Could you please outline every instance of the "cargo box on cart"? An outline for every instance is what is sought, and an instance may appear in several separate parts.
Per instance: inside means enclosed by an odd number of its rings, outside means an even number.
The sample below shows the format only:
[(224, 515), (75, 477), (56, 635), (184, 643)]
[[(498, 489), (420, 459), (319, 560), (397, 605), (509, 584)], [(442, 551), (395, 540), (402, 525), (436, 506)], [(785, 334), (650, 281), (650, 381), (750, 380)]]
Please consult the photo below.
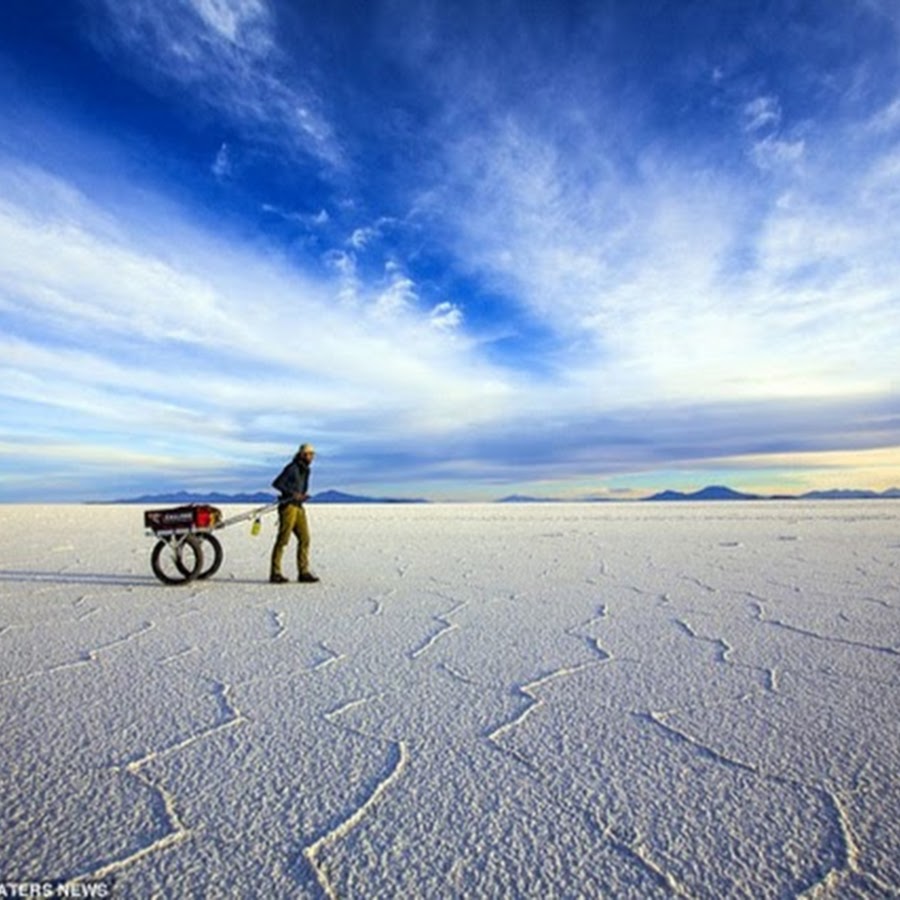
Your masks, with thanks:
[(162, 532), (177, 532), (206, 531), (215, 528), (222, 520), (222, 511), (214, 506), (202, 504), (192, 504), (183, 506), (165, 509), (145, 511), (144, 516), (145, 527), (157, 533)]

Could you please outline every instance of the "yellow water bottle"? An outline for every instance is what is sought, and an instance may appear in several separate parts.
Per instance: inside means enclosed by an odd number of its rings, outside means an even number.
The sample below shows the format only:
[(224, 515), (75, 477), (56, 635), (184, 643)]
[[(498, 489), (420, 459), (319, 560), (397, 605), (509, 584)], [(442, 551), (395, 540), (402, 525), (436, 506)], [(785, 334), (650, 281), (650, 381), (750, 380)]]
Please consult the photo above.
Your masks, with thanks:
[(261, 522), (259, 518), (253, 520), (251, 528), (251, 535), (255, 536), (259, 535), (261, 528)]

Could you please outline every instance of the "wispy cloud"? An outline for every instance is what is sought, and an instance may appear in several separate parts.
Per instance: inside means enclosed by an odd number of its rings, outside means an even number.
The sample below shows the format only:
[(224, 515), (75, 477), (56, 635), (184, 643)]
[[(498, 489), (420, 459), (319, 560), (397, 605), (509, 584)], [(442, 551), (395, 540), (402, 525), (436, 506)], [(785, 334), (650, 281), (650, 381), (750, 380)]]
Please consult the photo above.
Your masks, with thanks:
[(223, 143), (217, 153), (213, 163), (211, 169), (217, 179), (223, 180), (230, 176), (232, 172), (231, 154), (227, 143)]
[(893, 390), (891, 348), (900, 335), (894, 286), (900, 279), (900, 266), (886, 249), (900, 238), (897, 198), (882, 193), (876, 203), (868, 186), (875, 179), (887, 181), (896, 163), (893, 151), (859, 143), (851, 166), (832, 154), (832, 140), (846, 141), (824, 122), (807, 128), (808, 138), (793, 140), (782, 137), (783, 116), (774, 97), (757, 97), (743, 106), (752, 161), (767, 173), (761, 176), (739, 158), (726, 166), (699, 165), (692, 156), (653, 146), (638, 149), (629, 167), (604, 153), (601, 141), (594, 157), (582, 146), (567, 148), (568, 135), (555, 115), (534, 120), (507, 110), (488, 125), (444, 134), (446, 179), (423, 197), (423, 207), (445, 227), (459, 257), (567, 341), (566, 358), (574, 381), (581, 381), (601, 410), (626, 395), (636, 402), (670, 399), (825, 397)]
[[(140, 224), (112, 219), (72, 186), (36, 168), (0, 171), (0, 181), (29, 182), (44, 200), (39, 211), (8, 200), (0, 206), (0, 314), (16, 320), (20, 336), (0, 340), (3, 376), (0, 393), (10, 402), (45, 410), (46, 437), (79, 433), (91, 447), (90, 435), (126, 435), (164, 447), (205, 447), (203, 458), (243, 459), (260, 432), (293, 443), (299, 431), (335, 442), (360, 428), (384, 438), (403, 425), (422, 438), (497, 416), (512, 389), (505, 374), (476, 357), (469, 342), (456, 336), (459, 315), (453, 304), (419, 310), (414, 282), (397, 266), (387, 274), (387, 283), (359, 284), (351, 304), (335, 304), (333, 285), (306, 278), (271, 258), (196, 232), (142, 195)], [(154, 247), (145, 237), (156, 230), (167, 236)]]
[(893, 132), (900, 128), (900, 97), (898, 97), (880, 109), (871, 119), (868, 124), (868, 128), (875, 132), (884, 133), (888, 133)]
[(325, 110), (324, 103), (302, 71), (285, 56), (276, 39), (277, 22), (273, 11), (265, 0), (101, 0), (106, 14), (94, 32), (95, 40), (139, 78), (188, 104), (210, 109), (241, 133), (247, 141), (272, 144), (282, 150), (309, 155), (332, 169), (344, 166), (344, 151)]
[(747, 103), (744, 108), (744, 113), (746, 121), (746, 129), (751, 132), (757, 132), (764, 129), (771, 129), (777, 127), (781, 121), (781, 108), (778, 99), (772, 96), (761, 96), (755, 98)]
[[(350, 23), (278, 0), (104, 0), (89, 6), (95, 44), (134, 83), (156, 94), (173, 140), (146, 128), (152, 160), (115, 141), (116, 112), (102, 135), (93, 121), (64, 119), (39, 141), (41, 109), (7, 139), (0, 165), (0, 305), (4, 459), (20, 451), (50, 472), (62, 457), (94, 476), (103, 465), (143, 468), (169, 479), (253, 479), (302, 436), (319, 442), (337, 483), (363, 487), (383, 481), (436, 486), (590, 480), (708, 467), (755, 471), (767, 458), (811, 466), (822, 452), (867, 452), (900, 444), (896, 406), (900, 221), (900, 120), (895, 89), (871, 78), (871, 58), (832, 40), (843, 14), (823, 10), (783, 38), (780, 15), (751, 16), (745, 40), (711, 41), (735, 24), (728, 11), (684, 7), (663, 30), (650, 27), (640, 4), (609, 4), (570, 19), (551, 6), (535, 19), (510, 14), (511, 7), (381, 3)], [(861, 18), (879, 13), (893, 28), (898, 23), (888, 4), (868, 3)], [(811, 50), (802, 62), (790, 51), (799, 32)], [(55, 148), (32, 161), (17, 144)], [(827, 80), (813, 77), (828, 62)]]

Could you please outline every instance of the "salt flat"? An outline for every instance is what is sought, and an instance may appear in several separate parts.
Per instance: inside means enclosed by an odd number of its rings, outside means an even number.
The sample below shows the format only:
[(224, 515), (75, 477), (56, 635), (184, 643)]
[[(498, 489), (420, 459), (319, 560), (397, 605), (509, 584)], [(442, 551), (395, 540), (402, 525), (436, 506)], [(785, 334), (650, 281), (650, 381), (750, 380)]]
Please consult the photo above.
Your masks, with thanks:
[(108, 879), (119, 897), (748, 897), (886, 897), (900, 894), (900, 701), (900, 503), (310, 506), (318, 585), (269, 585), (265, 579), (275, 523), (269, 518), (257, 538), (243, 524), (221, 531), (226, 560), (214, 579), (164, 587), (152, 576), (140, 509), (134, 507), (0, 506), (0, 797), (4, 814), (0, 880)]

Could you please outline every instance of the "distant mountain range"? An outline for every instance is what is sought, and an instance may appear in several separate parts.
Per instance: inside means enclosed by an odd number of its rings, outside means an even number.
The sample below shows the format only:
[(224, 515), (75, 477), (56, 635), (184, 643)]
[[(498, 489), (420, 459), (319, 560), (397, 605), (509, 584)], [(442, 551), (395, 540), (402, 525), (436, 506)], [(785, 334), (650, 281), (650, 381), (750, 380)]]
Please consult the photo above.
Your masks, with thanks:
[(740, 492), (724, 486), (708, 486), (691, 494), (672, 490), (666, 490), (646, 498), (646, 501), (727, 501), (739, 500), (743, 501), (767, 499), (760, 495)]
[(326, 490), (311, 497), (309, 503), (350, 504), (363, 504), (367, 503), (384, 504), (413, 504), (428, 503), (426, 499), (416, 498), (411, 499), (386, 497), (376, 498), (349, 494), (336, 490)]
[[(694, 492), (687, 493), (671, 490), (666, 490), (636, 501), (607, 498), (584, 500), (573, 502), (679, 502), (702, 501), (803, 500), (839, 500), (900, 499), (900, 488), (892, 488), (882, 492), (867, 490), (840, 489), (808, 492), (800, 495), (762, 495), (737, 491), (726, 486), (713, 485)], [(219, 492), (196, 492), (178, 491), (111, 501), (118, 504), (173, 504), (184, 505), (194, 503), (225, 504), (270, 504), (276, 502), (277, 496), (269, 492), (227, 494)], [(412, 504), (429, 503), (427, 499), (413, 499), (354, 495), (331, 489), (312, 495), (308, 502), (315, 504)], [(513, 494), (494, 501), (498, 503), (557, 503), (573, 501)]]
[(827, 491), (813, 491), (802, 495), (802, 499), (834, 499), (838, 500), (845, 499), (900, 499), (900, 489), (896, 488), (891, 488), (879, 493), (874, 491), (864, 490), (838, 489)]
[(194, 503), (223, 504), (233, 503), (238, 504), (266, 504), (275, 502), (277, 498), (275, 494), (263, 492), (228, 494), (217, 492), (191, 492), (183, 491), (163, 493), (116, 500), (111, 502), (118, 504), (174, 504), (185, 505)]
[[(117, 504), (174, 504), (183, 505), (200, 503), (217, 504), (273, 504), (279, 499), (273, 492), (262, 492), (227, 494), (219, 492), (199, 492), (177, 491), (112, 501)], [(417, 499), (380, 498), (354, 495), (335, 490), (326, 490), (310, 497), (308, 503), (346, 504), (385, 503), (383, 504), (424, 503), (428, 501)]]
[(725, 486), (708, 486), (698, 491), (690, 493), (668, 490), (652, 495), (644, 500), (649, 501), (702, 501), (763, 500), (849, 500), (872, 499), (900, 499), (900, 489), (892, 488), (880, 493), (875, 491), (841, 489), (809, 492), (799, 495), (763, 495), (740, 492)]
[[(592, 499), (584, 502), (673, 502), (696, 501), (742, 501), (765, 500), (852, 500), (875, 499), (900, 499), (900, 488), (892, 488), (882, 492), (867, 490), (838, 489), (823, 491), (813, 491), (798, 495), (765, 495), (741, 492), (725, 486), (713, 485), (694, 492), (687, 493), (673, 490), (665, 490), (637, 501), (608, 498)], [(566, 502), (558, 499), (532, 497), (515, 493), (496, 502), (505, 503)]]

